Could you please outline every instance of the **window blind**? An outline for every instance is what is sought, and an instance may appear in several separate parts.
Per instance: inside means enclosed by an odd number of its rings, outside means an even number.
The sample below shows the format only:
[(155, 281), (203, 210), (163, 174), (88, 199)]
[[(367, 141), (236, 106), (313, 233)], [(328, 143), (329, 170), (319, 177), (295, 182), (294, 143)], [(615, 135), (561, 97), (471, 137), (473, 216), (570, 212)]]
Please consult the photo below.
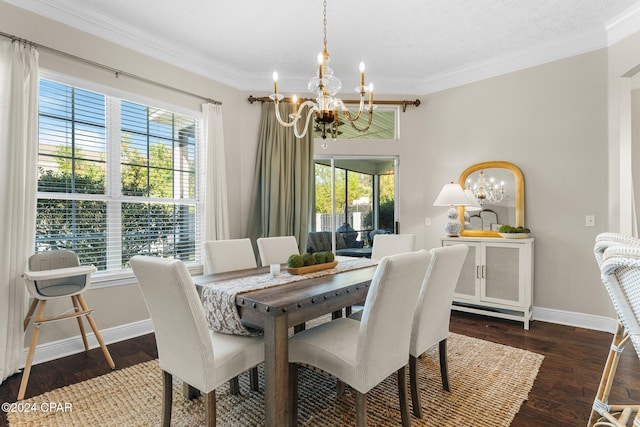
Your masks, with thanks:
[(92, 263), (101, 271), (112, 272), (129, 268), (129, 259), (137, 254), (177, 258), (189, 263), (201, 263), (202, 230), (200, 217), (201, 209), (198, 186), (200, 126), (198, 118), (147, 105), (46, 80), (41, 80), (39, 106), (38, 204), (36, 238), (36, 251), (67, 249), (77, 251), (82, 263)]

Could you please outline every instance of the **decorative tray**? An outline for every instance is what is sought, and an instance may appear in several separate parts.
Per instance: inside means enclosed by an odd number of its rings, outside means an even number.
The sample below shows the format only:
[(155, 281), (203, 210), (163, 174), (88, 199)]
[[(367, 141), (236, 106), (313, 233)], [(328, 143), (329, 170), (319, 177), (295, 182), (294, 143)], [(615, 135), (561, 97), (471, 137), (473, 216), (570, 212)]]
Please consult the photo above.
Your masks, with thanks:
[(305, 274), (314, 272), (322, 270), (334, 268), (338, 264), (337, 260), (329, 263), (317, 264), (304, 267), (294, 268), (287, 268), (287, 270), (290, 274), (297, 275)]
[(530, 233), (499, 233), (501, 237), (506, 238), (519, 239), (526, 238), (530, 237)]

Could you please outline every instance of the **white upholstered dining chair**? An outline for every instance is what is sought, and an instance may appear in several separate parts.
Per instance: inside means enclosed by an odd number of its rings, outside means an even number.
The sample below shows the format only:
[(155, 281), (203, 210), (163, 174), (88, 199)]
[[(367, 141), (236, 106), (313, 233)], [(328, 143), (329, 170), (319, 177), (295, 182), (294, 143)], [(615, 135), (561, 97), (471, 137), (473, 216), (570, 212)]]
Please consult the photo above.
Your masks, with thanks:
[(208, 273), (220, 273), (230, 271), (248, 269), (257, 267), (255, 256), (250, 238), (244, 238), (242, 239), (235, 239), (207, 241), (204, 244), (204, 248)]
[(214, 426), (216, 422), (216, 403), (215, 390), (218, 386), (264, 361), (264, 346), (262, 337), (245, 337), (219, 333), (209, 330), (202, 303), (199, 299), (194, 283), (185, 265), (178, 260), (139, 256), (134, 256), (130, 261), (150, 314), (154, 329), (158, 350), (158, 360), (163, 373), (163, 426), (168, 427), (171, 423), (172, 389), (172, 379), (174, 375), (206, 395), (205, 409), (207, 426)]
[[(235, 239), (207, 241), (204, 244), (207, 272), (212, 274), (238, 270), (248, 269), (257, 267), (255, 256), (250, 238), (244, 238), (242, 239)], [(254, 391), (259, 391), (258, 372), (257, 368), (250, 369), (250, 377), (251, 389)], [(239, 379), (235, 376), (230, 382), (230, 392), (235, 395), (239, 394)]]
[(454, 291), (468, 251), (468, 247), (464, 245), (454, 245), (450, 246), (434, 248), (430, 250), (432, 257), (423, 282), (413, 320), (409, 353), (410, 388), (412, 401), (413, 413), (417, 418), (422, 418), (417, 369), (417, 359), (434, 345), (439, 344), (439, 356), (441, 376), (443, 387), (446, 391), (450, 391), (448, 376), (447, 357), (447, 339), (449, 335), (450, 314)]
[(316, 368), (333, 376), (352, 387), (356, 394), (356, 426), (366, 426), (366, 401), (368, 392), (392, 373), (397, 371), (401, 416), (404, 427), (410, 425), (410, 418), (406, 396), (406, 367), (409, 357), (409, 346), (414, 308), (431, 256), (426, 250), (386, 257), (381, 260), (372, 279), (361, 321), (345, 318), (341, 318), (325, 323), (292, 336), (289, 341), (289, 353), (291, 388), (291, 425), (297, 425), (297, 384), (298, 364)]
[(411, 252), (415, 250), (415, 244), (416, 236), (413, 234), (376, 234), (374, 237), (371, 258), (375, 260), (381, 259), (382, 257), (402, 253)]
[[(50, 322), (66, 319), (76, 319), (80, 330), (85, 350), (89, 351), (89, 347), (81, 316), (85, 316), (93, 332), (110, 367), (114, 369), (115, 365), (96, 325), (91, 315), (92, 310), (88, 308), (82, 294), (89, 288), (91, 274), (96, 271), (95, 266), (89, 265), (81, 266), (77, 255), (72, 251), (48, 251), (35, 254), (28, 259), (28, 268), (23, 275), (27, 288), (33, 299), (24, 321), (23, 326), (26, 331), (37, 309), (36, 316), (33, 320), (34, 328), (17, 399), (22, 400), (25, 394), (38, 337), (41, 326)], [(50, 300), (71, 297), (73, 307), (72, 312), (44, 317), (46, 303)]]
[(281, 264), (286, 263), (290, 255), (295, 254), (299, 254), (298, 244), (295, 236), (279, 236), (277, 237), (268, 237), (258, 238), (256, 241), (261, 261), (261, 266), (268, 266), (272, 264)]

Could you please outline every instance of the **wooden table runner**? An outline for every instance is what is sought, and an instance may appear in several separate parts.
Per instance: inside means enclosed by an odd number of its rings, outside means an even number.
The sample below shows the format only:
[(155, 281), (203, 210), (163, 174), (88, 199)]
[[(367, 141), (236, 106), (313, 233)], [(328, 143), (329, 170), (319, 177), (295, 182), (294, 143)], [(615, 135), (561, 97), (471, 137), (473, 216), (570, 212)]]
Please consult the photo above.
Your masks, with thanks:
[(223, 333), (248, 336), (261, 335), (262, 331), (245, 326), (241, 321), (235, 301), (238, 294), (255, 290), (278, 286), (311, 278), (340, 273), (346, 271), (369, 267), (378, 263), (367, 258), (359, 258), (352, 260), (339, 262), (334, 268), (301, 275), (293, 275), (284, 270), (277, 276), (273, 276), (269, 273), (249, 276), (202, 285), (202, 300), (209, 327), (215, 331)]

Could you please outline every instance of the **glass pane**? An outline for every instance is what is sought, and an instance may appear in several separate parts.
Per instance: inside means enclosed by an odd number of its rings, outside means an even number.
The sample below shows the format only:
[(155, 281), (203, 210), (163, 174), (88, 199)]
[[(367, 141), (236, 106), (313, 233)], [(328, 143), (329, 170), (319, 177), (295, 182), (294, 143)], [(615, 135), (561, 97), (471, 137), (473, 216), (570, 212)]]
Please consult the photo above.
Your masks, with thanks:
[(75, 193), (105, 194), (105, 162), (106, 142), (105, 95), (95, 93), (44, 80), (40, 81), (39, 114), (39, 154), (38, 159), (39, 181), (38, 190), (43, 191)]
[(171, 257), (186, 260), (194, 260), (196, 251), (195, 244), (196, 240), (195, 211), (195, 206), (188, 205), (131, 203), (122, 203), (122, 229), (123, 265), (127, 266), (131, 257), (137, 254), (141, 254), (164, 257)]
[[(338, 128), (338, 140), (351, 139), (370, 139), (393, 140), (397, 138), (396, 126), (397, 108), (387, 108), (381, 107), (374, 110), (370, 128), (365, 132), (362, 133), (352, 127), (349, 121), (340, 112), (340, 120)], [(363, 112), (361, 116), (356, 122), (356, 126), (361, 129), (366, 128), (368, 121), (368, 114)], [(321, 138), (321, 132), (320, 127), (316, 125), (314, 128), (314, 138)], [(357, 113), (357, 106), (348, 106), (353, 119)]]
[(106, 234), (107, 226), (106, 203), (102, 201), (46, 199), (39, 199), (37, 203), (36, 226), (36, 251), (57, 250), (72, 250), (77, 253), (82, 264), (94, 264), (100, 270), (106, 270)]
[[(328, 240), (318, 232), (331, 232), (332, 217), (337, 235), (336, 245), (337, 253), (352, 256), (365, 256), (371, 254), (361, 250), (371, 246), (371, 231), (379, 230), (382, 225), (388, 233), (394, 231), (394, 159), (358, 158), (334, 159), (335, 169), (335, 205), (331, 205), (331, 159), (317, 159), (315, 163), (315, 183), (316, 209), (315, 222), (312, 229), (315, 234), (310, 236), (310, 240), (321, 242)], [(347, 253), (342, 249), (348, 249)]]

